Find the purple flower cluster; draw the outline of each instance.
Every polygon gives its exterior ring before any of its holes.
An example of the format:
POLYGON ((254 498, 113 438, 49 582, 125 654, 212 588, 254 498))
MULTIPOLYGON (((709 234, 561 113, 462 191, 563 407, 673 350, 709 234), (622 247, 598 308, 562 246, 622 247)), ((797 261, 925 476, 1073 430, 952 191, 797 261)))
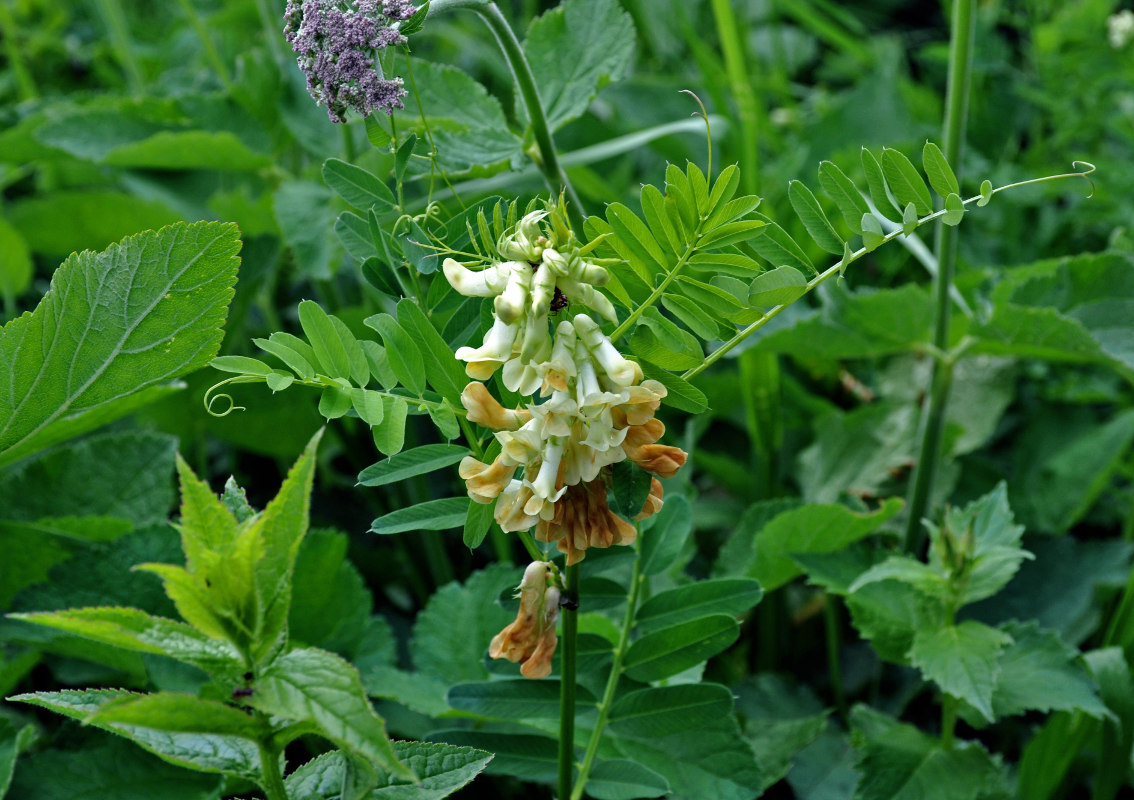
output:
POLYGON ((386 47, 403 43, 406 39, 393 24, 410 18, 417 10, 409 0, 288 0, 284 17, 286 39, 298 56, 297 60, 307 79, 308 90, 319 105, 325 105, 332 122, 341 123, 348 109, 353 108, 365 117, 377 109, 391 115, 395 108, 402 108, 405 92, 401 78, 385 79, 378 61, 378 53, 386 47))

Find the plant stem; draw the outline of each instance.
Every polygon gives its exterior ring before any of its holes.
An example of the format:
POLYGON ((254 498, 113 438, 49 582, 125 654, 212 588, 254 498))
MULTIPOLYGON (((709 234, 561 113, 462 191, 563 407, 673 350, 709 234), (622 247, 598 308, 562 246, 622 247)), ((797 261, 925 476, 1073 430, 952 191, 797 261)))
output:
POLYGON ((759 103, 752 87, 746 62, 741 32, 730 0, 712 0, 712 9, 723 54, 731 92, 736 103, 740 124, 739 134, 740 170, 745 194, 758 194, 759 163, 758 158, 758 147, 760 134, 759 103))
POLYGON ((577 564, 565 568, 566 587, 562 604, 563 626, 560 674, 560 726, 558 764, 558 797, 564 799, 570 796, 575 763, 574 741, 578 612, 580 569, 577 564))
POLYGON ((122 7, 118 0, 98 0, 97 5, 108 33, 116 58, 125 72, 131 93, 136 95, 141 93, 143 86, 143 76, 131 48, 130 37, 122 7))
POLYGON ((955 738, 955 726, 957 714, 958 702, 957 698, 947 693, 943 695, 942 708, 942 725, 941 742, 944 750, 949 751, 953 749, 955 738))
POLYGON ((550 128, 535 79, 520 43, 504 15, 495 3, 482 0, 434 0, 430 6, 430 14, 454 8, 471 8, 477 12, 496 38, 508 64, 527 111, 539 156, 535 160, 553 194, 566 193, 572 226, 578 234, 582 234, 583 206, 576 192, 561 167, 550 128))
POLYGON ((825 598, 824 609, 824 617, 828 666, 831 689, 840 718, 845 722, 847 718, 846 698, 842 679, 839 652, 840 643, 839 630, 839 622, 836 610, 836 595, 828 593, 825 598))
POLYGON ((258 745, 261 764, 262 780, 262 787, 268 800, 289 800, 279 767, 279 753, 262 741, 258 745))
POLYGON ((271 0, 256 0, 256 7, 261 23, 264 35, 273 58, 279 68, 283 70, 286 63, 284 52, 279 42, 283 31, 282 18, 271 6, 271 0))
MULTIPOLYGON (((923 543, 922 519, 926 512, 940 458, 946 411, 953 377, 953 362, 936 360, 933 367, 928 404, 922 422, 921 445, 911 484, 905 542, 907 552, 916 553, 923 543)), ((975 21, 973 0, 953 0, 953 12, 944 132, 944 157, 959 174, 960 170, 971 78, 975 21)), ((950 297, 956 258, 957 228, 939 223, 935 242, 938 270, 935 282, 936 318, 933 344, 944 353, 949 347, 952 303, 950 297)))
MULTIPOLYGON (((598 716, 586 749, 576 785, 570 795, 570 800, 581 800, 589 774, 594 764, 602 738, 619 680, 622 673, 622 664, 629 645, 630 634, 637 609, 637 604, 644 578, 640 571, 641 563, 641 553, 639 545, 635 545, 635 557, 626 609, 622 625, 619 642, 614 652, 611 669, 598 710, 598 716)), ((567 795, 560 793, 561 800, 566 800, 567 795)))
POLYGON ((37 97, 38 92, 31 74, 28 69, 17 41, 17 33, 18 27, 9 3, 0 1, 0 36, 3 40, 5 54, 16 78, 20 93, 20 99, 25 100, 37 97))
POLYGON ((191 0, 178 0, 179 5, 201 42, 206 57, 221 82, 227 91, 231 92, 232 88, 231 76, 224 62, 216 48, 207 29, 196 10, 191 0))

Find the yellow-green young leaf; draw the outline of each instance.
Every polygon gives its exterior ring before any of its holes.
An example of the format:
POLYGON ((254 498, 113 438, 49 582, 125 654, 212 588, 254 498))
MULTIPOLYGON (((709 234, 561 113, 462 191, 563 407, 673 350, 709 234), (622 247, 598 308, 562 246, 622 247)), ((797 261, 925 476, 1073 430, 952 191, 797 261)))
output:
POLYGON ((463 526, 468 512, 469 498, 464 497, 430 500, 391 512, 374 520, 370 529, 372 533, 387 534, 421 530, 446 530, 463 526))
POLYGON ((359 417, 368 425, 372 427, 378 425, 382 422, 384 414, 383 396, 377 391, 355 388, 350 393, 352 405, 359 417))
POLYGON ((664 679, 695 666, 726 649, 739 638, 739 628, 735 618, 722 614, 716 614, 666 628, 645 635, 633 643, 627 652, 624 663, 627 675, 635 680, 649 682, 664 679))
POLYGON ((816 273, 815 268, 810 260, 799 246, 780 226, 768 218, 757 214, 766 223, 748 243, 756 252, 773 266, 787 265, 792 266, 805 273, 816 273))
POLYGON ((178 733, 209 733, 245 738, 256 742, 268 732, 266 721, 257 721, 242 710, 216 701, 185 694, 160 692, 153 694, 137 694, 131 693, 102 704, 95 711, 84 718, 85 723, 106 727, 118 725, 178 733))
POLYGON ((789 183, 789 199, 793 208, 814 241, 822 248, 828 252, 838 255, 843 252, 843 240, 834 229, 811 190, 800 181, 794 180, 789 183))
MULTIPOLYGON (((901 206, 896 204, 889 194, 881 165, 871 151, 863 147, 861 151, 861 162, 865 172, 870 196, 879 212, 884 216, 888 215, 890 209, 901 212, 901 206)), ((863 224, 865 227, 865 219, 862 219, 863 224)))
POLYGON ((869 208, 858 188, 832 161, 822 161, 818 169, 819 181, 823 190, 836 204, 848 227, 856 233, 862 233, 861 220, 863 215, 869 213, 869 208))
POLYGON ((398 454, 365 468, 358 476, 358 484, 368 486, 378 486, 385 485, 447 467, 457 463, 470 454, 468 448, 444 444, 434 444, 421 446, 398 454))
POLYGON ((322 391, 318 405, 319 413, 328 420, 337 419, 345 415, 352 408, 352 396, 351 391, 338 386, 326 386, 322 391))
POLYGON ((938 629, 921 629, 916 633, 909 655, 912 665, 918 668, 926 678, 936 683, 943 692, 963 700, 976 708, 988 722, 996 721, 992 706, 992 698, 1001 669, 999 661, 1002 651, 1014 641, 1007 633, 972 620, 967 620, 957 625, 947 625, 938 629))
POLYGON ((216 353, 238 266, 239 237, 235 225, 218 223, 178 224, 130 237, 100 253, 86 251, 71 255, 53 276, 50 290, 34 311, 13 319, 0 329, 0 364, 4 364, 4 380, 0 382, 0 466, 109 422, 174 389, 173 380, 208 363, 216 353))
POLYGON ((993 195, 993 187, 991 181, 987 179, 981 182, 980 191, 981 198, 977 202, 978 207, 983 207, 990 201, 993 195))
POLYGON ((864 247, 869 253, 885 242, 885 234, 878 219, 871 212, 863 215, 861 222, 861 226, 864 247))
POLYGON ((425 366, 421 351, 410 334, 389 314, 381 313, 367 318, 363 324, 379 333, 385 346, 386 357, 392 370, 400 383, 418 395, 425 391, 425 366))
POLYGON ((733 692, 725 686, 709 683, 646 688, 620 695, 612 705, 609 717, 611 732, 619 736, 653 738, 700 727, 729 714, 733 707, 733 692))
POLYGON ((372 436, 376 447, 384 454, 390 456, 397 454, 403 448, 408 405, 402 397, 384 397, 384 419, 382 425, 372 428, 372 436))
POLYGON ((903 231, 907 235, 912 233, 918 228, 918 214, 913 202, 910 202, 904 207, 902 225, 903 231))
POLYGON ((219 616, 215 610, 203 581, 199 581, 183 568, 169 564, 142 564, 135 567, 138 571, 150 572, 159 576, 162 580, 166 594, 173 602, 182 619, 207 636, 215 639, 230 640, 236 638, 235 631, 226 626, 225 620, 219 616))
POLYGON ((929 181, 935 192, 943 198, 953 194, 959 194, 959 184, 951 167, 938 146, 934 142, 926 141, 922 154, 922 164, 929 181))
POLYGON ((298 305, 299 321, 317 359, 317 366, 325 374, 333 378, 351 379, 351 362, 337 331, 328 314, 315 301, 305 300, 298 305))
POLYGON ((208 553, 227 552, 235 541, 237 527, 236 519, 208 484, 197 477, 184 459, 177 455, 176 462, 181 492, 180 521, 178 527, 189 573, 200 573, 206 565, 208 553))
POLYGON ((222 371, 244 375, 266 376, 272 373, 272 368, 267 364, 256 359, 242 356, 220 356, 213 359, 209 364, 214 368, 222 371))
POLYGON ((948 195, 945 200, 945 213, 942 218, 942 222, 947 225, 954 226, 959 225, 963 218, 965 211, 964 203, 958 194, 954 193, 948 195))
POLYGON ((749 287, 748 301, 750 305, 762 308, 789 304, 803 295, 807 289, 807 278, 798 270, 790 266, 781 266, 757 276, 752 281, 749 287))
POLYGON ((932 198, 928 188, 912 162, 901 152, 890 148, 884 148, 882 155, 882 171, 887 184, 900 204, 913 204, 918 215, 924 216, 932 213, 932 198))
POLYGON ((364 690, 356 669, 336 655, 315 649, 303 649, 292 651, 276 659, 258 680, 253 694, 248 699, 249 704, 266 713, 288 720, 314 723, 323 736, 338 746, 364 759, 401 780, 413 781, 417 779, 413 772, 399 761, 387 737, 384 722, 375 712, 364 690))

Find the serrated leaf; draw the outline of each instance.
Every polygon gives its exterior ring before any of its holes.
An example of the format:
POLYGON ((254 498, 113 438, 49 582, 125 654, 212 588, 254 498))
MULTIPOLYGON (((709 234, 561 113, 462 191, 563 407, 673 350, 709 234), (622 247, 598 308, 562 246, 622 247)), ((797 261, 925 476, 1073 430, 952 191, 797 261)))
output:
POLYGON ((388 187, 375 176, 366 170, 353 164, 332 157, 324 162, 322 172, 323 180, 349 204, 363 211, 373 207, 381 214, 396 207, 396 199, 388 187))
POLYGON ((919 217, 932 213, 932 198, 928 188, 912 162, 900 151, 889 148, 883 148, 881 162, 883 174, 887 184, 901 205, 913 204, 919 217))
POLYGON ((757 215, 766 223, 749 243, 751 247, 773 267, 785 265, 793 266, 804 273, 816 273, 813 264, 796 242, 777 224, 763 215, 757 215))
POLYGON ((693 730, 726 716, 733 710, 733 696, 731 690, 719 684, 701 683, 639 689, 617 697, 610 710, 609 719, 611 731, 615 735, 642 738, 655 738, 686 730, 693 730))
POLYGON ((317 360, 317 366, 325 374, 333 378, 351 379, 351 362, 346 349, 330 316, 315 301, 305 300, 298 305, 299 320, 317 360))
POLYGON ((631 19, 614 0, 569 0, 534 20, 523 43, 524 52, 530 64, 549 125, 553 131, 582 114, 600 89, 611 82, 620 79, 629 65, 635 37, 631 19))
POLYGON ((1000 656, 1000 672, 992 699, 992 707, 997 718, 1024 713, 1029 710, 1050 711, 1079 711, 1096 718, 1102 718, 1110 713, 1098 697, 1097 687, 1075 649, 1068 647, 1055 632, 1042 630, 1033 620, 1026 623, 1009 623, 1004 630, 1014 640, 1000 656))
POLYGON ((463 526, 468 512, 469 498, 464 497, 430 500, 391 512, 374 520, 370 529, 372 533, 389 534, 420 530, 446 530, 463 526))
POLYGON ((959 194, 960 188, 952 168, 938 146, 934 142, 926 141, 922 153, 922 164, 931 185, 936 193, 944 198, 952 194, 959 194))
POLYGON ((862 216, 870 213, 866 202, 858 188, 832 161, 822 161, 818 169, 819 181, 823 190, 835 203, 849 228, 856 233, 862 233, 862 216))
POLYGON ((739 616, 759 603, 763 595, 763 590, 758 581, 742 578, 726 578, 711 580, 705 580, 661 592, 647 599, 637 611, 636 623, 646 629, 654 629, 692 620, 711 614, 721 613, 739 616))
POLYGON ((805 276, 798 270, 790 266, 780 266, 755 277, 749 286, 748 301, 750 305, 763 308, 790 304, 806 293, 808 282, 805 276))
POLYGON ((116 419, 165 390, 161 386, 209 362, 219 347, 226 310, 233 293, 240 244, 235 225, 219 223, 180 224, 130 237, 100 253, 83 252, 70 256, 53 276, 50 290, 35 310, 16 318, 0 328, 0 362, 7 364, 7 379, 0 383, 0 466, 116 419))
POLYGON ((415 780, 415 776, 398 758, 386 734, 384 722, 375 712, 363 689, 358 673, 353 666, 331 653, 314 649, 293 650, 276 659, 257 681, 254 694, 248 698, 248 704, 266 713, 294 721, 310 721, 317 725, 321 734, 340 747, 375 763, 378 767, 403 780, 415 780))
POLYGON ((425 389, 425 366, 421 351, 410 334, 389 314, 381 313, 367 318, 363 323, 380 334, 385 346, 385 352, 391 368, 401 384, 420 396, 425 389))
POLYGON ((633 679, 648 682, 670 677, 694 666, 721 652, 735 642, 739 635, 739 628, 734 617, 722 614, 715 614, 648 633, 634 642, 627 652, 624 663, 627 675, 633 679))
POLYGON ((453 465, 471 454, 467 448, 454 445, 436 444, 421 446, 398 454, 365 468, 358 476, 358 483, 367 486, 377 486, 384 485, 453 465))
POLYGON ((86 723, 106 727, 126 727, 128 737, 130 729, 141 728, 172 733, 190 733, 240 737, 255 742, 268 732, 265 722, 258 722, 243 711, 222 703, 185 694, 160 692, 152 694, 127 694, 104 703, 82 720, 86 723))
POLYGON ((999 660, 1006 647, 1012 644, 1013 638, 1005 632, 971 620, 967 620, 957 625, 949 625, 936 629, 920 629, 915 635, 909 655, 912 664, 920 670, 926 678, 935 682, 943 691, 972 705, 990 722, 995 720, 992 704, 992 698, 1001 669, 999 660))
POLYGON ((791 205, 814 241, 826 251, 836 255, 842 255, 844 243, 831 224, 811 190, 799 180, 789 181, 788 192, 791 205))

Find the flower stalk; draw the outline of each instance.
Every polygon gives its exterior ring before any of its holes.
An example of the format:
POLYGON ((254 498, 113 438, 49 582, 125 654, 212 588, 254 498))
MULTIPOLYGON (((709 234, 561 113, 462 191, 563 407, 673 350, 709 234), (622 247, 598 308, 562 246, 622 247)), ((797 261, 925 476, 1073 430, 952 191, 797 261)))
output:
POLYGON ((567 798, 571 793, 575 762, 574 745, 574 732, 576 691, 577 639, 580 569, 578 564, 566 567, 565 574, 566 587, 562 602, 562 640, 560 675, 560 729, 558 759, 558 798, 567 798))

